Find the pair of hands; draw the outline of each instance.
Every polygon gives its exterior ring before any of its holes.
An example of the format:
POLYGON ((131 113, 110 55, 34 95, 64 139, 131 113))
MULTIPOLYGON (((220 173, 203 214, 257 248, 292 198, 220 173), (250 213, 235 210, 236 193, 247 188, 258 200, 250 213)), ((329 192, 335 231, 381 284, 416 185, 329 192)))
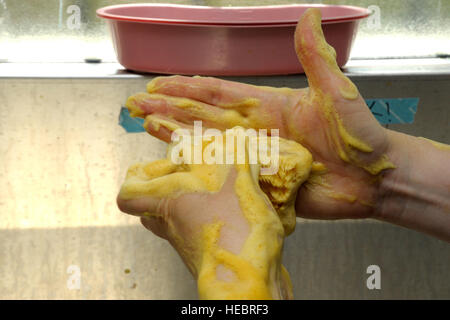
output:
MULTIPOLYGON (((147 87, 148 94, 135 95, 132 102, 134 114, 143 117, 151 115, 152 122, 146 121, 146 130, 152 135, 169 143, 172 131, 175 127, 191 129, 194 120, 202 120, 204 126, 223 130, 237 125, 256 128, 279 129, 280 137, 298 142, 310 151, 314 159, 323 169, 309 178, 298 191, 296 203, 296 212, 299 217, 314 219, 372 218, 380 201, 379 184, 376 177, 385 169, 395 168, 386 155, 390 150, 389 133, 376 121, 352 82, 342 74, 336 63, 334 50, 326 42, 323 36, 320 11, 312 8, 300 18, 295 34, 295 43, 297 54, 308 78, 309 88, 297 89, 261 87, 213 78, 175 76, 154 78, 147 87), (153 123, 172 124, 162 126, 153 123)), ((231 227, 224 229, 219 240, 221 247, 237 255, 244 246, 251 227, 244 216, 234 187, 236 173, 231 170, 221 187, 212 193, 208 190, 192 189, 177 197, 143 196, 131 199, 119 194, 118 205, 122 211, 141 216, 142 224, 157 235, 170 241, 178 251, 195 277, 201 268, 199 260, 200 250, 192 239, 201 227, 217 218, 217 214, 231 227)), ((278 286, 271 287, 273 297, 289 297, 288 282, 278 275, 278 286)), ((247 174, 253 179, 255 191, 263 196, 258 186, 257 179, 249 170, 247 174)), ((167 180, 176 170, 172 169, 165 172, 167 180)), ((224 279, 230 276, 223 272, 224 279)))

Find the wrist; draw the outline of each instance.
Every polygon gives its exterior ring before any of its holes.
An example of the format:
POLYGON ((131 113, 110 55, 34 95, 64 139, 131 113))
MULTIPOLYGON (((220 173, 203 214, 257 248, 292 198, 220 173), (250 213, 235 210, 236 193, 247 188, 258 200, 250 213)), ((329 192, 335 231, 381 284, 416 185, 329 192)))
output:
POLYGON ((450 170, 448 169, 449 151, 437 147, 428 140, 388 130, 389 146, 387 155, 397 168, 383 172, 383 174, 379 188, 379 200, 377 204, 375 218, 435 236, 446 241, 450 241, 450 202, 448 191, 450 187, 450 170))
POLYGON ((411 143, 410 139, 415 137, 408 136, 391 130, 386 129, 386 131, 388 142, 387 156, 391 162, 395 165, 395 169, 389 169, 381 173, 380 183, 378 187, 378 199, 373 217, 378 220, 387 221, 394 220, 403 214, 406 204, 404 201, 398 201, 402 194, 400 186, 405 186, 409 184, 408 178, 411 164, 408 160, 410 157, 408 145, 411 143))

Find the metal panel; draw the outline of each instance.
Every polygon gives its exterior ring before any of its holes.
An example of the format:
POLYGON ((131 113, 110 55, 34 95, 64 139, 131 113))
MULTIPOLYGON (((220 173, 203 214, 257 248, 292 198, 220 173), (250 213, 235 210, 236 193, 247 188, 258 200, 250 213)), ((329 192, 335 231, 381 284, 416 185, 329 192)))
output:
MULTIPOLYGON (((129 77, 122 79, 0 79, 0 232, 0 298, 103 299, 125 298, 130 299, 183 299, 196 298, 195 283, 172 248, 139 225, 138 219, 120 213, 115 204, 115 197, 128 166, 136 161, 155 160, 164 154, 164 144, 145 134, 126 134, 117 123, 119 110, 128 95, 144 90, 148 77, 129 77), (81 273, 80 289, 70 290, 68 267, 72 265, 79 266, 81 273)), ((415 232, 386 224, 370 221, 301 222, 295 233, 287 239, 284 259, 293 279, 296 299, 370 298, 450 298, 450 245, 415 232), (366 267, 374 263, 381 267, 381 290, 367 290, 366 285, 366 267)), ((450 79, 399 78, 391 80, 360 77, 356 80, 362 94, 368 98, 420 97, 420 103, 414 124, 391 126, 398 130, 450 143, 448 100, 450 89, 450 79)), ((239 78, 240 81, 277 86, 304 86, 306 82, 303 76, 239 78)))

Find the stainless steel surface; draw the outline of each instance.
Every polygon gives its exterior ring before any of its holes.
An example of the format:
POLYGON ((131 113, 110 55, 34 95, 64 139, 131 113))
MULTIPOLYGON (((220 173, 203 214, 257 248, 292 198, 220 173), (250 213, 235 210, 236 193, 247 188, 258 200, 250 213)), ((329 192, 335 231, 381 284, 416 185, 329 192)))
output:
MULTIPOLYGON (((128 166, 135 162, 160 158, 164 151, 164 144, 145 134, 126 134, 117 123, 119 109, 128 95, 144 89, 149 77, 133 76, 105 79, 68 79, 0 78, 0 240, 0 298, 99 299, 127 298, 160 299, 196 298, 195 283, 171 247, 140 226, 137 219, 120 213, 115 204, 115 196, 128 166), (67 283, 73 275, 68 273, 68 266, 79 266, 81 278, 80 289, 71 290, 67 283)), ((319 298, 450 298, 450 245, 415 232, 382 223, 368 221, 300 222, 295 233, 287 239, 284 258, 294 283, 295 297, 300 299, 319 298), (381 290, 367 290, 366 285, 366 267, 375 263, 381 267, 381 290)), ((449 78, 408 78, 376 81, 369 77, 355 78, 364 97, 417 97, 421 98, 415 124, 394 126, 398 130, 450 143, 449 117, 450 111, 448 107, 450 84, 449 78)), ((240 81, 277 86, 304 86, 306 82, 303 76, 236 78, 240 81)))

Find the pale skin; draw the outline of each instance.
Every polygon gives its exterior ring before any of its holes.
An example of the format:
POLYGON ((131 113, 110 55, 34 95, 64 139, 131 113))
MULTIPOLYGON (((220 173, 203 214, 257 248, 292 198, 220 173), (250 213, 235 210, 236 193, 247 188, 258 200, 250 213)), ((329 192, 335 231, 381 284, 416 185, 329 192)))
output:
MULTIPOLYGON (((434 144, 428 140, 407 135, 383 128, 371 114, 363 99, 349 79, 345 77, 337 67, 333 51, 326 47, 320 25, 320 11, 310 10, 300 18, 295 35, 297 55, 304 68, 309 84, 308 88, 298 89, 261 87, 206 77, 186 77, 182 76, 158 77, 148 87, 149 94, 140 105, 142 116, 151 115, 156 118, 169 121, 183 127, 190 128, 194 120, 203 120, 203 126, 225 129, 234 125, 224 113, 232 109, 239 113, 239 125, 280 130, 280 136, 300 143, 310 151, 315 161, 322 163, 325 168, 319 179, 310 178, 299 190, 296 202, 297 216, 312 219, 360 219, 369 218, 385 221, 426 233, 450 243, 450 146, 434 144), (339 129, 340 122, 347 133, 371 149, 355 148, 339 129), (182 107, 178 100, 187 98, 208 112, 200 112, 195 108, 182 107), (258 101, 256 108, 249 105, 245 101, 258 101)), ((208 219, 210 211, 198 205, 196 199, 187 198, 161 206, 155 199, 123 200, 119 196, 118 203, 122 211, 138 215, 152 208, 160 213, 160 218, 142 218, 142 222, 149 230, 173 243, 168 227, 172 218, 180 219, 180 228, 195 228, 199 220, 208 219), (165 213, 166 207, 172 209, 170 217, 165 213)), ((231 209, 230 216, 240 236, 223 238, 223 246, 237 249, 245 240, 247 224, 240 214, 233 214, 231 209)), ((147 126, 147 132, 166 142, 170 141, 171 130, 163 128, 156 130, 151 126, 147 126)), ((221 199, 216 205, 232 203, 233 191, 221 192, 221 199)), ((283 288, 283 282, 279 279, 278 287, 283 288)), ((278 298, 287 298, 282 293, 278 298)))
MULTIPOLYGON (((139 163, 131 166, 118 197, 119 206, 123 211, 143 217, 141 222, 157 234, 169 241, 178 252, 191 272, 198 281, 199 295, 201 299, 286 299, 292 297, 289 278, 281 264, 281 251, 285 234, 285 230, 276 210, 261 189, 258 182, 259 164, 228 165, 188 164, 175 164, 168 158, 148 163, 139 163)), ((309 170, 311 160, 308 151, 304 150, 304 161, 298 162, 309 170)), ((153 126, 154 122, 147 122, 146 127, 153 126)), ((285 158, 284 166, 292 162, 285 158)), ((301 175, 303 181, 308 176, 301 175)))

